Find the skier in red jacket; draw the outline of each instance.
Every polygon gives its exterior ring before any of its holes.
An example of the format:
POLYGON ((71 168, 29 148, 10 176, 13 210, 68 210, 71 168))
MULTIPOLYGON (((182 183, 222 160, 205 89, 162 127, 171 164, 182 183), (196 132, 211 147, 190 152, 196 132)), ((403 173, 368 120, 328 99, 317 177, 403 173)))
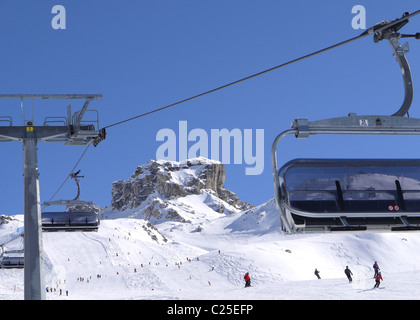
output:
POLYGON ((245 287, 250 287, 251 285, 251 280, 248 272, 247 272, 244 277, 245 283, 245 287))
POLYGON ((383 280, 383 279, 380 272, 376 275, 375 280, 375 284, 374 288, 378 288, 380 284, 380 281, 383 280))

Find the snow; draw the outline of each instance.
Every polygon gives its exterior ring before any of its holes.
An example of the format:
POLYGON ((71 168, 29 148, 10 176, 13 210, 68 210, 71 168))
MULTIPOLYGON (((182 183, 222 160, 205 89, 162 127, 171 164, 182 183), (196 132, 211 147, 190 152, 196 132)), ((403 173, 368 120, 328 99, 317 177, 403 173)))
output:
MULTIPOLYGON (((45 295, 50 300, 75 299, 79 300, 100 299, 126 300, 135 299, 164 300, 169 299, 232 300, 313 299, 356 299, 360 300, 420 299, 420 232, 368 232, 334 233, 287 235, 280 231, 278 214, 272 201, 248 211, 229 215, 210 212, 204 204, 204 194, 176 199, 187 208, 194 208, 194 213, 187 209, 191 223, 184 223, 167 220, 154 224, 155 229, 146 221, 137 217, 134 210, 126 214, 105 209, 99 232, 43 233, 45 285, 56 290, 45 295), (372 265, 375 260, 379 263, 384 280, 382 284, 385 290, 373 289, 374 282, 372 265), (245 290, 243 276, 247 272, 251 274, 252 287, 245 290), (353 273, 353 282, 349 283, 344 273, 347 264, 353 273), (314 268, 320 270, 321 280, 315 279, 314 268)), ((23 300, 23 269, 0 269, 0 300, 23 300)), ((17 231, 23 224, 22 216, 13 216, 15 220, 0 226, 0 236, 5 248, 9 245, 15 249, 21 241, 17 231)))

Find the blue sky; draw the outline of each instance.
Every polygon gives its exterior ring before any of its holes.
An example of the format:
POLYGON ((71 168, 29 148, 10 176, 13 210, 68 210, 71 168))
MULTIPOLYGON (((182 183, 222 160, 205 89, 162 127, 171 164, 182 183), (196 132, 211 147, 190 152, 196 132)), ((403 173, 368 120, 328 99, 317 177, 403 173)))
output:
MULTIPOLYGON (((364 5, 368 27, 382 20, 394 20, 404 13, 420 9, 419 1, 409 0, 387 3, 380 1, 334 1, 223 0, 85 1, 7 1, 0 2, 1 58, 0 93, 102 93, 104 100, 91 102, 91 108, 99 110, 101 127, 195 95, 358 35, 363 31, 352 29, 352 6, 364 5), (51 25, 53 5, 62 4, 66 10, 66 30, 54 30, 51 25)), ((264 171, 258 176, 245 175, 246 164, 226 164, 226 187, 237 193, 241 199, 258 205, 273 197, 270 152, 272 142, 277 134, 287 129, 295 118, 304 117, 314 120, 346 115, 350 112, 361 114, 391 114, 398 110, 403 100, 403 87, 401 73, 387 41, 375 44, 370 36, 347 45, 164 111, 108 129, 108 137, 96 148, 91 147, 78 167, 84 176, 81 199, 91 200, 104 207, 111 203, 112 181, 128 178, 138 166, 156 157, 156 151, 162 142, 156 141, 157 131, 167 128, 178 133, 179 121, 187 121, 189 130, 198 128, 210 133, 212 129, 252 129, 254 136, 257 129, 264 129, 264 171)), ((315 136, 303 141, 289 136, 279 145, 279 164, 299 157, 414 158, 419 156, 418 137, 315 136)), ((48 200, 67 176, 86 147, 41 143, 38 151, 41 201, 48 200)), ((23 155, 21 143, 0 143, 1 160, 0 175, 0 214, 23 213, 23 155)), ((34 125, 41 125, 46 116, 66 116, 66 106, 71 102, 73 110, 81 109, 84 101, 34 101, 34 125)), ((420 42, 409 39, 411 52, 407 55, 412 70, 415 94, 410 117, 420 117, 416 87, 420 76, 420 42)), ((16 126, 24 123, 19 100, 0 100, 1 115, 12 116, 16 126)), ((69 180, 55 199, 73 198, 77 192, 74 183, 69 180)), ((420 32, 420 17, 414 17, 402 31, 406 33, 420 32)), ((32 118, 32 101, 25 101, 26 119, 32 118)))

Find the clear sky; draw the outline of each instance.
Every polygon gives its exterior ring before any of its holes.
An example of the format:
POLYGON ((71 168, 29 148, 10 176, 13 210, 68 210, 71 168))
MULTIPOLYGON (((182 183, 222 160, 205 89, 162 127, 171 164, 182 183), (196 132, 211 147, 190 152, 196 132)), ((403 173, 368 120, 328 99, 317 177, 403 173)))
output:
MULTIPOLYGON (((99 111, 101 127, 114 123, 195 95, 358 35, 365 30, 352 29, 353 5, 365 6, 367 28, 383 20, 394 20, 407 11, 412 12, 420 9, 420 3, 414 0, 388 1, 325 0, 321 1, 237 0, 123 0, 119 1, 77 0, 12 1, 6 0, 0 3, 1 57, 0 93, 102 93, 104 100, 91 102, 91 108, 99 111), (66 29, 54 29, 51 23, 56 14, 50 12, 55 5, 62 5, 66 10, 66 29)), ((226 164, 227 177, 226 187, 237 193, 242 200, 258 205, 273 197, 270 151, 273 140, 278 133, 289 128, 294 118, 305 117, 314 120, 346 115, 350 113, 390 115, 399 109, 403 99, 403 87, 401 73, 388 42, 374 43, 372 37, 367 37, 336 49, 172 108, 109 129, 107 138, 95 149, 92 145, 78 167, 86 178, 82 182, 82 199, 91 200, 104 207, 111 203, 112 181, 129 178, 137 166, 156 158, 156 152, 163 143, 155 138, 162 129, 170 129, 180 138, 179 121, 186 121, 188 133, 195 129, 207 133, 209 150, 212 129, 237 129, 244 138, 247 129, 255 140, 257 130, 264 130, 264 168, 259 175, 247 175, 245 169, 250 167, 243 158, 240 164, 226 164)), ((300 157, 415 158, 419 156, 419 137, 314 136, 300 141, 289 135, 279 145, 279 164, 300 157)), ((39 142, 40 201, 49 200, 68 174, 86 147, 39 142)), ((0 175, 0 214, 23 213, 23 147, 19 142, 0 143, 1 160, 0 175)), ((65 116, 68 103, 75 110, 82 108, 83 101, 42 101, 36 100, 33 109, 35 125, 42 125, 44 117, 65 116)), ((420 118, 417 85, 420 81, 420 41, 410 40, 410 52, 407 56, 412 70, 416 95, 409 116, 420 118)), ((32 101, 25 101, 25 117, 19 100, 0 100, 1 116, 12 116, 15 126, 32 117, 32 101)), ((55 199, 72 199, 76 193, 75 183, 68 181, 55 199)), ((416 16, 402 31, 406 33, 420 32, 420 16, 416 16)), ((187 149, 195 144, 187 141, 187 149)))

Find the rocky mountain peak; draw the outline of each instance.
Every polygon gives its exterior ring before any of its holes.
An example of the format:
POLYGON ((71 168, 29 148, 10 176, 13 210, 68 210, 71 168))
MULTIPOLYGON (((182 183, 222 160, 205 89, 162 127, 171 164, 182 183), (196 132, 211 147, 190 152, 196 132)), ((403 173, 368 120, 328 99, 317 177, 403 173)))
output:
POLYGON ((198 195, 205 193, 210 197, 215 201, 207 201, 207 205, 211 207, 214 211, 221 213, 229 213, 246 210, 253 207, 251 204, 241 201, 236 194, 224 187, 226 175, 225 167, 221 162, 201 157, 178 162, 163 160, 151 160, 145 164, 137 167, 134 173, 129 179, 116 181, 113 183, 112 194, 112 209, 120 211, 139 207, 143 207, 143 214, 152 216, 161 215, 164 210, 166 218, 182 220, 177 216, 176 207, 170 206, 168 201, 183 197, 190 195, 198 195))

